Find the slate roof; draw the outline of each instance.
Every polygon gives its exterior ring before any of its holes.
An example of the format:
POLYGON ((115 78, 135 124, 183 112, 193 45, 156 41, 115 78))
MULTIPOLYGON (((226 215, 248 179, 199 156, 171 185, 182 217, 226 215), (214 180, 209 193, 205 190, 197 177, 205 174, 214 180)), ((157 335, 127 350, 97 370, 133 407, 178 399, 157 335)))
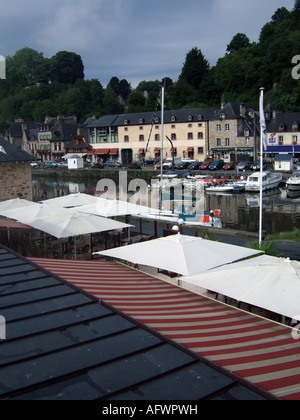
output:
MULTIPOLYGON (((112 115, 104 116, 94 122, 87 127, 89 128, 106 127, 113 126, 117 127, 127 125, 139 125, 141 124, 140 120, 142 120, 144 125, 148 125, 152 124, 154 116, 158 119, 159 124, 161 120, 161 114, 159 111, 155 116, 155 112, 143 112, 141 113, 136 113, 116 115, 112 115)), ((192 108, 194 109, 173 110, 165 111, 164 116, 164 123, 176 123, 202 121, 206 121, 212 118, 219 111, 215 109, 199 108, 192 108), (172 117, 176 117, 173 122, 172 117), (201 120, 198 116, 202 116, 201 120), (190 116, 193 119, 189 119, 190 116)))
POLYGON ((50 140, 53 142, 60 141, 65 142, 72 141, 76 135, 77 134, 78 124, 65 124, 59 123, 52 129, 54 134, 53 138, 50 140))
POLYGON ((174 343, 103 302, 0 245, 0 314, 6 319, 6 340, 0 340, 0 400, 36 400, 40 399, 53 400, 93 400, 97 399, 158 400, 244 399, 272 399, 272 397, 249 385, 221 368, 174 343))
POLYGON ((300 132, 300 112, 288 113, 277 112, 276 117, 271 120, 269 125, 268 128, 268 132, 271 133, 278 133, 279 131, 280 126, 284 126, 284 132, 294 133, 296 134, 300 132), (296 131, 293 130, 292 127, 294 123, 298 123, 298 130, 296 131))
POLYGON ((28 162, 36 160, 36 158, 24 151, 6 141, 2 138, 0 138, 0 163, 19 162, 28 162))

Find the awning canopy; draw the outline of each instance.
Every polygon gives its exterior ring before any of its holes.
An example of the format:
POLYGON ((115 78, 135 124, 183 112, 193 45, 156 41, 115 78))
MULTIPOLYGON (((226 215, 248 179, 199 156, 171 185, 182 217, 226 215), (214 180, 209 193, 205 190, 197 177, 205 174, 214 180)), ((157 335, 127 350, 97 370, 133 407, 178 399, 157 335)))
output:
POLYGON ((170 236, 128 246, 109 250, 101 252, 98 254, 127 261, 134 263, 157 268, 183 275, 190 275, 202 272, 235 261, 262 253, 261 252, 247 248, 202 239, 178 234, 179 235, 170 236))
POLYGON ((283 399, 300 399, 299 373, 300 368, 299 349, 299 342, 292 337, 291 328, 196 294, 150 276, 124 265, 111 261, 83 261, 34 259, 34 262, 81 288, 90 294, 120 310, 170 339, 241 377, 283 399))
POLYGON ((95 149, 94 154, 99 155, 105 155, 109 154, 110 150, 111 149, 95 149))
POLYGON ((217 293, 248 304, 291 318, 300 319, 300 263, 296 261, 292 261, 284 259, 267 256, 262 256, 236 263, 193 276, 182 277, 181 281, 203 288, 205 288, 217 293))
POLYGON ((114 149, 110 149, 110 150, 109 154, 112 155, 117 155, 119 153, 119 149, 115 148, 114 149))

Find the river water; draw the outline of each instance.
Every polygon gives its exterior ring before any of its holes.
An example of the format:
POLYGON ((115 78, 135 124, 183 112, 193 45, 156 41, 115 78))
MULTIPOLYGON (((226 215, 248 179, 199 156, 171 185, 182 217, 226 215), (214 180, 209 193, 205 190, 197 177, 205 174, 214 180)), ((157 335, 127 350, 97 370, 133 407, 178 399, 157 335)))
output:
MULTIPOLYGON (((259 228, 259 196, 257 195, 242 193, 244 194, 224 195, 210 194, 206 193, 205 206, 206 211, 217 209, 221 211, 221 219, 224 228, 254 232, 258 232, 259 228)), ((263 230, 270 234, 275 234, 281 232, 285 232, 300 228, 300 195, 292 198, 288 197, 286 189, 280 189, 271 192, 265 193, 263 200, 263 230)), ((33 201, 40 201, 44 197, 51 198, 78 192, 91 194, 95 194, 98 179, 96 178, 85 180, 79 177, 77 179, 73 177, 69 180, 57 178, 46 178, 45 176, 33 175, 33 201)))

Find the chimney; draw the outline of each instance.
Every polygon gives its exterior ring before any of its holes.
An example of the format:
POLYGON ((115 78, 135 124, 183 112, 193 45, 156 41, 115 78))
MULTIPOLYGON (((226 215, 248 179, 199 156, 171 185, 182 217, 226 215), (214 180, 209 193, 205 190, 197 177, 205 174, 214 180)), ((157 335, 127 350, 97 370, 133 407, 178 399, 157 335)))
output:
POLYGON ((82 126, 80 124, 77 129, 77 136, 83 136, 84 135, 84 131, 82 126))
POLYGON ((244 103, 241 103, 240 106, 240 115, 243 117, 247 116, 246 115, 246 108, 244 103))

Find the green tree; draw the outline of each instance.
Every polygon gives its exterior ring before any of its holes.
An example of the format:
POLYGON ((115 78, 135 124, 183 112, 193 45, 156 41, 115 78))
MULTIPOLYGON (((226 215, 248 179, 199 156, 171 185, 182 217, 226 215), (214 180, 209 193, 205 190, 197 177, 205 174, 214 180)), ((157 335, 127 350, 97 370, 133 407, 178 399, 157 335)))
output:
POLYGON ((248 37, 243 33, 239 33, 235 35, 230 43, 227 47, 227 52, 230 52, 238 50, 242 48, 246 48, 250 46, 250 41, 248 37))
POLYGON ((36 51, 30 48, 26 47, 22 49, 17 51, 12 57, 8 56, 6 59, 6 63, 7 81, 10 87, 11 92, 13 92, 17 89, 34 85, 39 81, 39 72, 44 60, 43 54, 36 51))
POLYGON ((140 112, 145 111, 146 103, 146 99, 142 92, 136 89, 130 93, 127 103, 127 110, 129 113, 140 112))
POLYGON ((110 84, 108 84, 105 90, 103 101, 103 106, 105 115, 106 114, 114 114, 123 113, 124 109, 122 105, 117 102, 116 94, 112 88, 110 84))
POLYGON ((186 59, 181 73, 178 79, 179 83, 185 83, 189 85, 194 89, 198 89, 205 75, 209 70, 209 64, 202 53, 201 50, 195 47, 187 53, 186 59))
POLYGON ((50 78, 52 82, 55 82, 67 84, 73 84, 79 79, 84 79, 84 66, 81 58, 78 54, 71 52, 61 51, 51 58, 51 63, 50 78))

